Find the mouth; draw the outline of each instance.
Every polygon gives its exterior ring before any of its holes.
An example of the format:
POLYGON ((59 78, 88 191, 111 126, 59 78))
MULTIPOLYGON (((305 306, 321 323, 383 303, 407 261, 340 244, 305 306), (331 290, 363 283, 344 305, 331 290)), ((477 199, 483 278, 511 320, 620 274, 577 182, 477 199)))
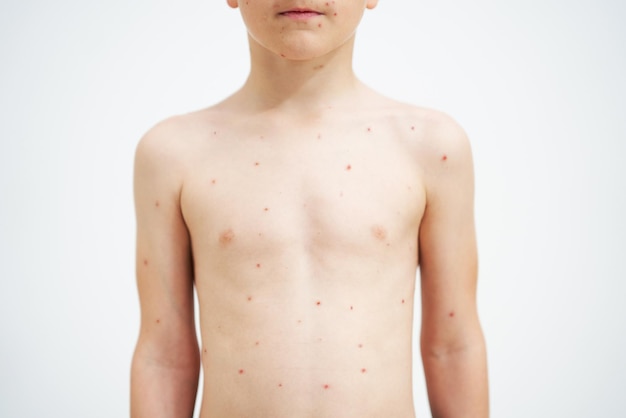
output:
POLYGON ((293 8, 295 9, 290 9, 279 13, 279 15, 287 17, 296 20, 304 20, 312 18, 323 15, 324 14, 311 9, 299 8, 293 8))

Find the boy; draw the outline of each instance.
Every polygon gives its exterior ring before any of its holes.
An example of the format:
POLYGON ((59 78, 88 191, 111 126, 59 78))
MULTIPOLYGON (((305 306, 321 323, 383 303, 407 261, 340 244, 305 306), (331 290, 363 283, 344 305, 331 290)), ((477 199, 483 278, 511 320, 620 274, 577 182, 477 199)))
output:
POLYGON ((374 9, 377 0, 227 0, 230 7, 239 8, 249 33, 251 72, 244 86, 232 96, 208 109, 164 121, 147 133, 138 146, 135 164, 135 200, 137 215, 137 277, 141 308, 141 329, 132 365, 131 413, 133 417, 191 417, 201 366, 205 375, 200 417, 220 418, 233 417, 415 417, 412 395, 412 315, 416 268, 421 266, 422 316, 421 349, 431 407, 434 417, 488 417, 488 402, 485 346, 475 304, 477 260, 473 216, 473 172, 470 148, 465 133, 452 119, 436 111, 412 107, 381 97, 356 80, 351 64, 355 31, 365 9, 374 9), (196 339, 193 306, 194 285, 199 299, 201 344, 196 339))

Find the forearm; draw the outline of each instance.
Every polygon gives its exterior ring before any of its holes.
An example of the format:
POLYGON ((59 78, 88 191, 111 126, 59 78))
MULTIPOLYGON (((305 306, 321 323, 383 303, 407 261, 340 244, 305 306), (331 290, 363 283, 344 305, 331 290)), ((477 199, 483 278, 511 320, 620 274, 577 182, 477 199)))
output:
POLYGON ((483 337, 475 339, 471 344, 460 346, 441 346, 422 344, 422 354, 430 404, 433 418, 485 418, 489 417, 489 405, 486 351, 483 337))
POLYGON ((159 361, 144 355, 138 348, 133 359, 131 373, 131 418, 192 418, 197 392, 200 366, 197 352, 183 364, 176 364, 171 362, 159 361))

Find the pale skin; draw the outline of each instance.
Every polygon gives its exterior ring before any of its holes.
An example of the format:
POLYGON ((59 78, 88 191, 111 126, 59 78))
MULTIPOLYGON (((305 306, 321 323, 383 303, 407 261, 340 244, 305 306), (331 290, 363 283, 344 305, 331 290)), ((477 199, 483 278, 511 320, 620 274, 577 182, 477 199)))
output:
POLYGON ((149 131, 138 145, 135 164, 135 201, 137 216, 137 278, 141 308, 141 328, 131 372, 131 415, 135 417, 192 417, 201 367, 204 375, 201 418, 254 417, 414 417, 412 386, 412 324, 416 270, 420 268, 422 300, 421 351, 433 417, 487 417, 489 413, 485 345, 476 307, 477 262, 473 207, 473 170, 470 146, 466 134, 451 117, 434 110, 407 105, 382 97, 358 81, 351 67, 354 32, 365 9, 375 8, 375 0, 331 2, 254 0, 248 3, 229 0, 229 6, 240 9, 250 35, 251 73, 243 87, 221 103, 204 110, 166 120, 149 131), (295 19, 282 12, 298 6, 319 12, 316 16, 295 19), (194 318, 194 287, 199 301, 200 341, 196 337, 194 318))

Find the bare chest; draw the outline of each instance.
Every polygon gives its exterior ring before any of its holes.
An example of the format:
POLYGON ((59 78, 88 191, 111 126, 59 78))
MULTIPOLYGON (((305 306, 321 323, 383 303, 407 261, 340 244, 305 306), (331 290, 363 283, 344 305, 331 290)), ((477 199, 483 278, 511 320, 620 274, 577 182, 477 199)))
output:
POLYGON ((198 152, 189 168, 181 198, 183 213, 195 245, 208 251, 230 248, 241 254, 263 251, 281 251, 295 247, 311 251, 323 248, 333 251, 339 247, 343 252, 365 255, 375 246, 391 246, 408 240, 417 241, 417 231, 425 207, 424 189, 419 168, 398 141, 386 134, 370 135, 366 133, 361 136, 352 134, 327 138, 314 135, 304 141, 296 132, 292 140, 251 137, 214 138, 213 143, 198 152))

